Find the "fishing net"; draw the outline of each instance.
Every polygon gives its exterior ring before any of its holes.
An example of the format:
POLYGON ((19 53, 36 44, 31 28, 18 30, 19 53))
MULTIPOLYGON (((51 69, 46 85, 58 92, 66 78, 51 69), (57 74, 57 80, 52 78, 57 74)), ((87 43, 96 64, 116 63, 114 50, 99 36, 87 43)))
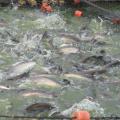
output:
POLYGON ((103 13, 101 15, 106 19, 107 19, 113 22, 113 23, 120 24, 120 1, 118 2, 111 1, 110 3, 109 1, 103 2, 99 2, 91 3, 87 1, 88 4, 94 7, 101 13, 103 13))

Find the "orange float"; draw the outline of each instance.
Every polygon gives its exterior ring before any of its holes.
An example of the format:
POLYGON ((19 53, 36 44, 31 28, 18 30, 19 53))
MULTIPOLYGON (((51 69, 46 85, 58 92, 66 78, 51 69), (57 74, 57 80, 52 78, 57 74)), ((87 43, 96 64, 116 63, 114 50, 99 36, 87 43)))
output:
POLYGON ((83 14, 83 12, 79 10, 76 10, 74 14, 76 17, 81 17, 83 14))
POLYGON ((42 3, 42 6, 41 4, 40 9, 43 11, 41 12, 46 12, 46 9, 48 5, 48 3, 42 3))
POLYGON ((42 6, 41 4, 40 8, 42 11, 43 12, 48 12, 49 13, 53 11, 52 7, 49 5, 47 4, 49 3, 42 3, 42 6))
POLYGON ((74 112, 72 116, 73 119, 71 120, 90 120, 90 113, 87 111, 77 111, 79 112, 74 112))

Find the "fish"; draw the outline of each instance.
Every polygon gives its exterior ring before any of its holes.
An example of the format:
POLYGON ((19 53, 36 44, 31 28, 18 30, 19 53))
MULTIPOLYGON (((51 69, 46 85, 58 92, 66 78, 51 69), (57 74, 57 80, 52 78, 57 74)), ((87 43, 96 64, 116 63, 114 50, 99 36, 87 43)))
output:
POLYGON ((41 67, 41 73, 49 74, 52 73, 52 69, 53 70, 57 67, 55 66, 50 66, 48 67, 41 67))
POLYGON ((81 42, 82 41, 86 42, 84 41, 88 42, 94 39, 94 35, 90 35, 92 34, 88 35, 88 32, 84 31, 83 30, 80 34, 81 38, 81 42))
POLYGON ((31 76, 35 77, 33 76, 42 77, 51 78, 56 77, 56 74, 51 74, 45 73, 41 73, 41 71, 37 71, 35 69, 31 74, 31 76))
POLYGON ((74 40, 63 36, 62 38, 61 36, 61 42, 62 40, 63 44, 72 44, 77 42, 75 41, 74 40))
POLYGON ((83 76, 83 75, 76 73, 67 73, 63 75, 65 76, 63 77, 68 78, 73 78, 77 79, 90 81, 88 78, 83 76))
POLYGON ((65 42, 70 42, 68 41, 69 39, 72 43, 73 41, 76 42, 80 42, 81 41, 79 36, 78 38, 78 35, 76 35, 68 33, 60 33, 60 36, 67 39, 64 40, 68 40, 65 42))
POLYGON ((35 62, 19 62, 21 63, 17 63, 10 67, 7 71, 5 75, 6 75, 5 79, 7 80, 11 80, 23 77, 23 76, 31 71, 36 64, 35 62))
POLYGON ((6 86, 0 85, 0 90, 10 90, 10 88, 6 86))
POLYGON ((36 103, 34 104, 33 104, 27 107, 26 110, 28 112, 35 112, 36 111, 43 112, 53 110, 51 109, 55 108, 52 104, 48 103, 36 103))
POLYGON ((61 47, 59 50, 59 52, 65 55, 72 54, 79 53, 79 49, 74 47, 61 47))
POLYGON ((70 44, 64 43, 66 44, 62 44, 58 47, 62 48, 60 47, 69 47, 71 45, 72 47, 72 44, 70 44))
POLYGON ((62 86, 61 85, 53 80, 46 77, 34 77, 29 80, 32 81, 33 84, 36 84, 40 86, 45 86, 57 88, 62 86))
POLYGON ((46 91, 38 90, 25 90, 27 89, 23 90, 19 92, 21 96, 26 97, 24 98, 29 97, 38 97, 43 98, 54 99, 52 98, 59 96, 55 93, 47 93, 46 91))
POLYGON ((34 97, 47 98, 52 99, 53 97, 53 96, 48 94, 37 92, 25 92, 27 93, 23 93, 22 96, 25 97, 34 97))
POLYGON ((57 73, 61 73, 62 71, 62 70, 61 66, 57 65, 53 65, 55 66, 45 67, 41 67, 41 69, 40 73, 47 74, 51 75, 49 74, 53 73, 56 74, 57 73))

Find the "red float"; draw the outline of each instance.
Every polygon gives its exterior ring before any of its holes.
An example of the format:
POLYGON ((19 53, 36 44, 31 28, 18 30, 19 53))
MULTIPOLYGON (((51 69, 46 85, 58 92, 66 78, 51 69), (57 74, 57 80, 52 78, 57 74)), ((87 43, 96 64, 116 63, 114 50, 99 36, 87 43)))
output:
POLYGON ((87 111, 77 111, 79 112, 74 112, 72 117, 73 119, 71 120, 90 120, 90 113, 87 111))
POLYGON ((74 14, 76 17, 81 17, 83 14, 83 12, 79 10, 76 10, 74 14))

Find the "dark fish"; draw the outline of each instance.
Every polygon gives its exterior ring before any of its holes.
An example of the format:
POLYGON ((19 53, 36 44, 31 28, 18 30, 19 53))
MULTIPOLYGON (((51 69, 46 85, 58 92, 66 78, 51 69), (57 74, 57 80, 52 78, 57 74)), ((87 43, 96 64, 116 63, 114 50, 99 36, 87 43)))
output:
POLYGON ((35 112, 36 111, 43 112, 53 110, 51 109, 56 108, 54 106, 49 103, 36 103, 34 104, 33 104, 27 107, 26 110, 28 112, 35 112))

